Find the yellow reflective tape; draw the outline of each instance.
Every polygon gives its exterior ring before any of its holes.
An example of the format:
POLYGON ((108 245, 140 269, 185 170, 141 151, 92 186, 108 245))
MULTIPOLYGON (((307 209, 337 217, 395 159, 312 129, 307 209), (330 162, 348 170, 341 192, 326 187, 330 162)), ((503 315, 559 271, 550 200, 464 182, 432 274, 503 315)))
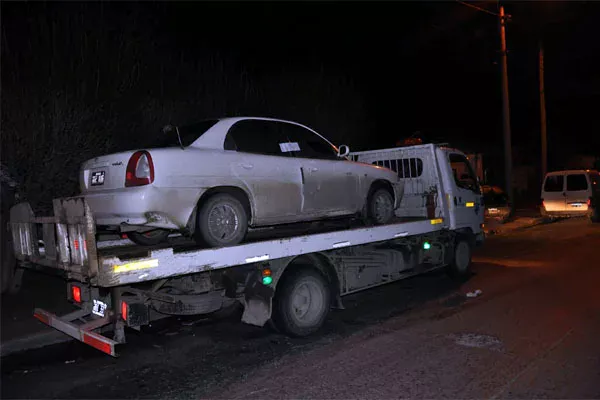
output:
POLYGON ((441 224, 443 221, 443 219, 439 218, 438 219, 434 219, 430 220, 431 224, 433 225, 437 224, 441 224))
POLYGON ((473 202, 466 202, 466 207, 474 207, 475 205, 475 203, 473 202))
POLYGON ((150 268, 158 267, 159 263, 157 259, 150 260, 138 261, 120 265, 113 265, 113 271, 116 273, 132 271, 150 268))

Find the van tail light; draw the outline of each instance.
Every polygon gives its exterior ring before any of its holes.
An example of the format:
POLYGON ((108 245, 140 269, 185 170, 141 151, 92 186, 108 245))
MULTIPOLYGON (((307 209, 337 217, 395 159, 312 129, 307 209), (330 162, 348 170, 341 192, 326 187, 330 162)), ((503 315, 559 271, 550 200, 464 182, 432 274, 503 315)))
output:
POLYGON ((128 187, 148 185, 154 182, 154 167, 152 157, 148 151, 137 151, 130 158, 127 165, 125 186, 128 187))
POLYGON ((588 208, 592 206, 592 197, 589 197, 587 201, 587 204, 588 208))
POLYGON ((545 209, 545 203, 544 199, 541 199, 541 207, 545 209))

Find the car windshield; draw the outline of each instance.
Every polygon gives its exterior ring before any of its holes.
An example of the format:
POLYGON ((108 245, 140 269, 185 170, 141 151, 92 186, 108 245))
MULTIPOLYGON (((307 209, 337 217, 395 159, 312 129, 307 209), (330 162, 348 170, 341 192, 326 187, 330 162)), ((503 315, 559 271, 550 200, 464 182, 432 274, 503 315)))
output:
POLYGON ((177 128, 174 126, 168 126, 163 129, 162 136, 158 143, 158 147, 179 147, 182 145, 185 147, 189 146, 219 121, 217 120, 205 120, 199 122, 183 126, 178 126, 177 128), (181 139, 181 145, 179 142, 177 131, 178 128, 181 139))

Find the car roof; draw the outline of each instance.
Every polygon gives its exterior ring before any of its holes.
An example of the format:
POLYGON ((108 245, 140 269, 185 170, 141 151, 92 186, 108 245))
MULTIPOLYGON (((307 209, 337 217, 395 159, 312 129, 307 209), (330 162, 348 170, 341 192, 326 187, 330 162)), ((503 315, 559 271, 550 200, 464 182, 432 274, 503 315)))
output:
POLYGON ((241 116, 237 117, 233 117, 215 118, 218 122, 209 129, 201 136, 192 143, 190 147, 217 149, 222 150, 225 136, 229 130, 229 128, 237 122, 244 120, 259 120, 279 122, 288 123, 300 126, 319 136, 331 145, 335 147, 330 141, 308 126, 293 121, 266 117, 241 116))
POLYGON ((573 169, 571 170, 562 170, 549 172, 545 175, 550 176, 554 175, 573 174, 590 174, 588 173, 596 174, 599 172, 598 171, 590 169, 573 169))

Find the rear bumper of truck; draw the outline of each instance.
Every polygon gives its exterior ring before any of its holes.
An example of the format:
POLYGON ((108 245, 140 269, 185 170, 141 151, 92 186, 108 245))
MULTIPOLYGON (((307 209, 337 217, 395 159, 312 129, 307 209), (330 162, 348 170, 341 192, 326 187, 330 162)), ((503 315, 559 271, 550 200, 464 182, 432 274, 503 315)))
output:
POLYGON ((87 312, 80 310, 62 317, 57 316, 47 311, 40 309, 35 309, 33 316, 45 324, 55 329, 97 349, 105 353, 114 357, 118 356, 114 347, 119 343, 91 330, 96 329, 111 323, 110 317, 105 317, 91 320, 91 321, 77 326, 73 321, 82 318, 87 312))

